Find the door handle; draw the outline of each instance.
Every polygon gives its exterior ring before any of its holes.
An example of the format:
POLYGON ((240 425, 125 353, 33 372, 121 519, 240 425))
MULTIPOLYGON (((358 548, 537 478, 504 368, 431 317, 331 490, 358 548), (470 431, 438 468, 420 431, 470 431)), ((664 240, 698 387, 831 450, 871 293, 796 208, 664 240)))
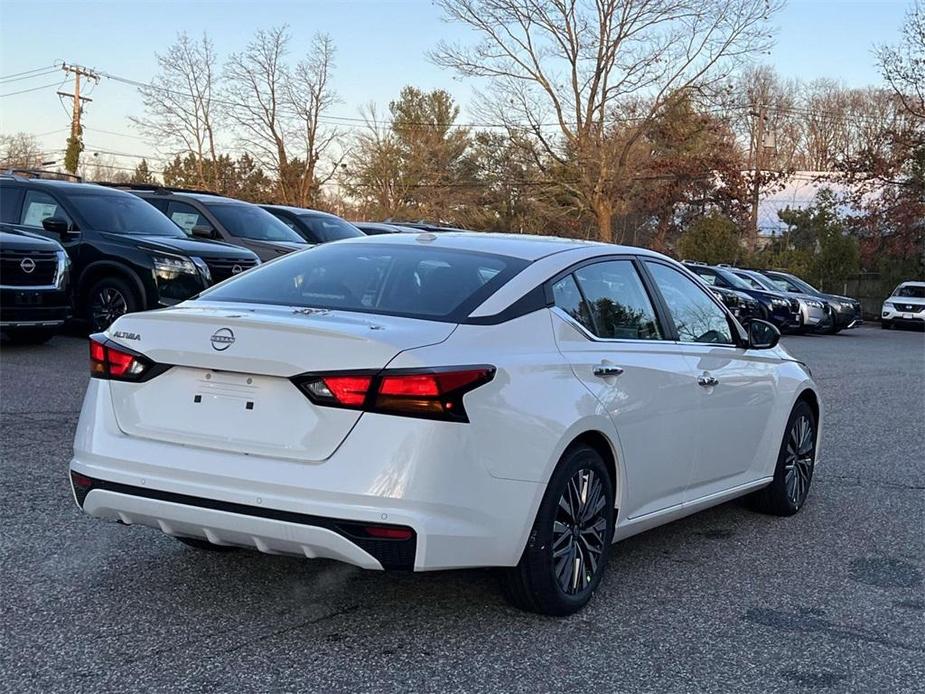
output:
POLYGON ((715 377, 705 374, 698 377, 697 381, 699 386, 708 387, 712 387, 718 385, 719 381, 715 377))
POLYGON ((594 375, 603 378, 619 376, 624 372, 624 369, 618 366, 608 366, 602 365, 594 367, 593 372, 594 375))

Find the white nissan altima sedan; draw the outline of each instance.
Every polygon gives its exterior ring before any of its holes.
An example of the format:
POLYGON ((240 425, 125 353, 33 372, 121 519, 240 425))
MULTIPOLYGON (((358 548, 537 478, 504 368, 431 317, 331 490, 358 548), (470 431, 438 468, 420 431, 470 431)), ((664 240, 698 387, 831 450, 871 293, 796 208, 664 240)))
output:
POLYGON ((743 327, 692 273, 663 255, 635 248, 553 238, 489 234, 425 233, 346 240, 290 255, 232 278, 173 308, 124 316, 90 341, 90 381, 75 439, 71 478, 76 503, 91 516, 154 527, 198 549, 255 548, 264 552, 336 559, 367 569, 435 570, 468 567, 502 567, 506 592, 518 607, 549 614, 569 614, 585 606, 604 574, 612 542, 747 493, 759 511, 793 515, 806 500, 818 450, 821 404, 809 371, 779 345, 775 327, 757 319, 743 327))

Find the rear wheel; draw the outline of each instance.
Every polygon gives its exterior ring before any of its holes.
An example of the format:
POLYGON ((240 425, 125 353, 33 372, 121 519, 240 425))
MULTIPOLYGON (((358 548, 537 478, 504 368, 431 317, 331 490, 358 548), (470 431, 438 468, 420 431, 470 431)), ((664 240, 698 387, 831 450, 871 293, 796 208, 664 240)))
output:
POLYGON ((87 315, 92 331, 97 332, 105 330, 120 316, 140 309, 140 302, 133 290, 126 281, 117 277, 109 277, 99 281, 92 286, 87 296, 87 315))
POLYGON ((580 445, 570 449, 563 455, 547 488, 522 557, 517 566, 506 570, 503 578, 505 593, 513 604, 522 609, 543 614, 561 616, 574 613, 586 605, 599 584, 605 570, 613 534, 614 516, 614 491, 607 466, 599 453, 588 446, 580 445))
POLYGON ((789 419, 780 450, 773 480, 771 484, 752 495, 751 500, 756 510, 774 515, 787 516, 795 514, 805 502, 814 472, 817 437, 817 425, 815 415, 807 402, 801 400, 794 408, 789 419))
POLYGON ((235 551, 239 548, 232 546, 220 545, 212 543, 206 540, 194 538, 175 536, 176 540, 190 547, 198 550, 216 552, 222 553, 235 551))
POLYGON ((31 345, 36 345, 45 343, 55 334, 55 330, 48 328, 17 328, 4 331, 9 341, 14 344, 31 345))

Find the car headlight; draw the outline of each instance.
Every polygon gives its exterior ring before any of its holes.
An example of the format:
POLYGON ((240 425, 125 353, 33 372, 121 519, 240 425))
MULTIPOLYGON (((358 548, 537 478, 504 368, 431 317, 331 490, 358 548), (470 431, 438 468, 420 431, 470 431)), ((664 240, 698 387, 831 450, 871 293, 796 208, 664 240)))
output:
POLYGON ((71 263, 69 256, 66 251, 62 250, 56 251, 57 262, 65 268, 69 267, 71 263))
POLYGON ((895 309, 895 307, 892 303, 888 302, 884 302, 883 305, 883 310, 891 310, 895 309))
POLYGON ((152 258, 156 276, 159 278, 167 280, 174 279, 182 274, 198 274, 197 266, 190 259, 178 256, 154 255, 152 258))
POLYGON ((779 298, 772 298, 771 301, 772 305, 780 307, 789 307, 789 303, 787 300, 779 298))
POLYGON ((823 303, 819 301, 811 299, 804 300, 809 307, 816 308, 820 309, 823 308, 823 303))

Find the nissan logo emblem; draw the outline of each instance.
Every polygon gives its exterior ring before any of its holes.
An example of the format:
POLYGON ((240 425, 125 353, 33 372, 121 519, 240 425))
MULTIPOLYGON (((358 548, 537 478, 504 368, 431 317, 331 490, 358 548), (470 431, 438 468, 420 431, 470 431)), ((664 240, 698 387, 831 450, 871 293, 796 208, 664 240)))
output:
POLYGON ((237 264, 236 264, 232 267, 231 271, 233 275, 235 275, 240 274, 243 270, 242 266, 237 264))
POLYGON ((213 348, 218 351, 223 351, 229 348, 235 341, 234 334, 231 329, 225 328, 221 328, 211 335, 211 344, 213 348))
POLYGON ((20 265, 23 272, 29 274, 33 272, 36 267, 36 263, 32 258, 26 257, 21 260, 20 265))

